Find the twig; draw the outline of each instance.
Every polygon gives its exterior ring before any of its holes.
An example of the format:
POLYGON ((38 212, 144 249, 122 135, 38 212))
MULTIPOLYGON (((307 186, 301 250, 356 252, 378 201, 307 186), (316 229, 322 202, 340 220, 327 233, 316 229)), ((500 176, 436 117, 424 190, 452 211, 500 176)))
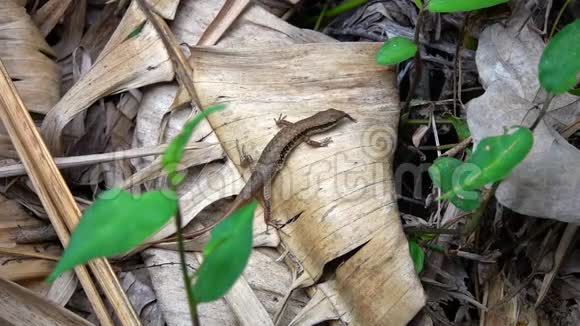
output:
POLYGON ((193 106, 197 107, 199 110, 203 110, 195 89, 194 84, 192 79, 193 73, 192 69, 180 48, 176 39, 166 23, 161 17, 151 10, 148 4, 143 0, 138 0, 138 4, 159 35, 165 46, 174 65, 178 80, 185 88, 189 93, 193 106))
POLYGON ((540 291, 539 292, 538 297, 534 306, 537 307, 540 305, 547 294, 550 287, 558 272, 565 255, 569 248, 578 229, 578 225, 573 224, 569 223, 560 239, 558 246, 555 252, 553 268, 549 273, 545 274, 540 291))
POLYGON ((543 118, 547 112, 550 104, 554 96, 553 94, 549 94, 545 101, 541 110, 536 119, 530 127, 530 130, 533 132, 543 118))
POLYGON ((227 30, 250 3, 250 0, 226 0, 218 14, 207 27, 197 43, 198 46, 208 46, 215 45, 227 30))
MULTIPOLYGON (((58 158, 54 158, 55 163, 59 169, 88 165, 125 159, 130 159, 162 154, 168 145, 158 145, 156 146, 152 146, 140 148, 136 148, 122 151, 108 153, 84 155, 58 158)), ((17 176, 26 174, 26 170, 24 164, 19 163, 0 167, 0 178, 4 177, 17 176)), ((209 148, 209 146, 199 145, 188 145, 185 149, 186 150, 209 148)))
POLYGON ((499 307, 507 303, 508 302, 528 285, 538 273, 537 271, 542 261, 542 259, 545 255, 547 251, 547 245, 551 239, 553 233, 555 232, 553 228, 549 230, 540 247, 541 248, 535 264, 532 267, 532 271, 525 280, 521 282, 519 286, 518 286, 510 293, 504 297, 501 301, 497 303, 493 306, 488 309, 490 311, 499 307))
POLYGON ((547 3, 547 5, 545 15, 544 27, 542 33, 544 36, 547 32, 548 28, 548 22, 551 9, 553 4, 553 0, 548 0, 547 3))
POLYGON ((556 19, 555 20, 549 35, 549 39, 551 39, 554 34, 558 24, 564 12, 567 7, 571 2, 571 0, 567 0, 564 4, 560 10, 556 19))
POLYGON ((453 72, 454 76, 453 81, 454 85, 453 90, 453 105, 454 115, 457 115, 457 110, 456 106, 458 101, 463 105, 461 98, 462 90, 462 66, 461 53, 463 48, 463 44, 465 32, 466 27, 469 21, 470 13, 467 13, 464 19, 461 30, 459 35, 460 39, 457 45, 454 60, 454 68, 453 72))
POLYGON ((472 137, 470 136, 459 143, 457 144, 453 147, 442 154, 442 156, 447 156, 452 157, 456 155, 460 152, 464 150, 466 147, 470 145, 472 141, 472 137))
POLYGON ((422 75, 422 69, 421 54, 419 40, 421 29, 423 22, 423 18, 426 13, 425 9, 421 9, 418 15, 415 28, 414 38, 414 42, 417 46, 417 51, 414 57, 415 75, 411 80, 408 94, 404 105, 401 111, 403 114, 408 112, 411 100, 415 93, 417 86, 422 75))
POLYGON ((60 258, 56 256, 45 254, 40 253, 21 250, 14 248, 12 248, 0 247, 0 253, 8 255, 12 255, 25 257, 36 258, 54 261, 58 261, 60 258))
MULTIPOLYGON (((0 117, 15 147, 26 166, 29 175, 40 199, 63 245, 69 244, 70 236, 69 230, 74 229, 79 220, 80 212, 65 182, 59 172, 37 129, 8 74, 2 61, 0 61, 0 117)), ((92 261, 89 265, 109 298, 116 312, 122 321, 126 321, 126 325, 139 325, 139 320, 128 301, 110 266, 104 258, 92 261)), ((106 325, 114 325, 102 300, 85 266, 76 266, 75 271, 101 324, 106 325)))

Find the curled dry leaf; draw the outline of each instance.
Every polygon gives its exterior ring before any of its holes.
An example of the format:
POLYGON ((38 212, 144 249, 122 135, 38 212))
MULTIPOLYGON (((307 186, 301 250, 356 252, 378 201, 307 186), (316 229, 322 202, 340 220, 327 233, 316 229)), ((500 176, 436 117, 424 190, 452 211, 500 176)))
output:
MULTIPOLYGON (((48 113, 42 125, 42 132, 45 140, 50 149, 56 154, 63 153, 62 130, 71 120, 101 97, 139 87, 173 79, 173 68, 168 55, 156 31, 150 23, 145 23, 141 32, 134 36, 129 38, 132 32, 146 19, 136 2, 132 2, 123 19, 107 44, 91 68, 63 97, 48 113)), ((172 1, 157 1, 154 8, 159 12, 164 13, 164 17, 175 12, 176 6, 180 1, 174 0, 172 1)))
POLYGON ((33 18, 34 21, 42 32, 42 35, 47 36, 50 32, 62 18, 70 4, 71 4, 72 0, 49 0, 37 11, 33 18))
POLYGON ((324 134, 333 138, 333 143, 326 148, 310 148, 301 145, 290 156, 273 184, 273 218, 279 223, 285 224, 280 233, 287 247, 304 267, 304 272, 296 284, 311 285, 320 277, 325 264, 359 248, 358 252, 344 263, 338 272, 339 294, 352 308, 352 318, 368 325, 380 324, 382 320, 391 320, 395 324, 403 324, 412 318, 424 302, 423 293, 407 250, 407 243, 402 231, 391 182, 392 178, 390 164, 396 142, 396 128, 399 112, 395 88, 391 87, 392 70, 374 64, 374 55, 380 45, 365 43, 329 43, 243 49, 226 49, 194 48, 190 64, 195 67, 194 76, 200 100, 207 104, 226 99, 231 103, 226 110, 207 117, 234 163, 239 161, 235 141, 239 141, 253 157, 257 157, 266 144, 277 131, 273 119, 281 114, 287 115, 290 122, 298 120, 330 107, 345 111, 358 120, 356 124, 343 124, 324 134), (386 293, 378 301, 377 293, 386 293))
POLYGON ((19 1, 9 0, 2 0, 0 4, 0 58, 5 64, 10 76, 14 82, 18 91, 29 111, 45 114, 60 99, 60 72, 56 63, 51 59, 54 55, 53 51, 44 39, 23 6, 19 1))

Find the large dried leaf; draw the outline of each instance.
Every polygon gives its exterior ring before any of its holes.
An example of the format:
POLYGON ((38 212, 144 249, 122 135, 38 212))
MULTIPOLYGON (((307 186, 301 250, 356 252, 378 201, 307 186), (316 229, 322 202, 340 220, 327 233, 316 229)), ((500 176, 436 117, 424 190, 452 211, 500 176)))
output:
MULTIPOLYGON (((536 94, 540 88, 538 77, 538 64, 545 44, 539 35, 525 26, 520 28, 528 15, 523 13, 515 17, 507 27, 497 24, 486 28, 481 34, 476 58, 481 81, 486 90, 484 95, 469 102, 467 106, 467 116, 469 127, 476 142, 486 137, 502 134, 504 129, 516 125, 530 125, 540 111, 534 105, 542 106, 545 96, 536 94)), ((580 170, 577 165, 580 160, 580 152, 556 131, 575 122, 580 115, 580 99, 568 94, 563 94, 555 98, 550 106, 550 111, 534 132, 534 145, 528 156, 501 184, 496 194, 497 199, 504 205, 521 214, 576 223, 580 220, 580 203, 577 199, 580 192, 580 170)))
POLYGON ((35 25, 23 6, 12 0, 2 0, 0 4, 0 58, 4 63, 24 102, 30 111, 40 113, 46 113, 60 99, 60 74, 58 66, 51 58, 55 55, 35 25))
MULTIPOLYGON (((54 153, 62 153, 62 132, 64 127, 77 115, 86 109, 97 100, 104 96, 151 84, 173 79, 173 68, 162 42, 154 28, 150 23, 146 23, 139 35, 128 37, 145 19, 144 13, 138 8, 137 2, 133 2, 113 35, 92 67, 63 97, 48 113, 43 123, 42 130, 46 143, 54 153)), ((179 0, 153 1, 157 11, 166 15, 174 13, 179 0)))
MULTIPOLYGON (((391 87, 392 70, 376 65, 373 58, 380 45, 360 43, 329 43, 246 49, 223 49, 195 48, 191 60, 199 98, 205 105, 226 99, 231 103, 226 110, 208 118, 233 162, 240 162, 234 142, 238 141, 256 158, 277 130, 272 119, 285 113, 290 121, 302 119, 319 110, 331 107, 346 111, 359 121, 355 124, 344 124, 323 135, 333 137, 334 142, 328 147, 315 149, 300 145, 291 156, 274 182, 273 205, 273 218, 280 223, 288 223, 280 232, 285 245, 302 264, 305 271, 297 284, 311 285, 320 277, 325 264, 362 246, 359 252, 343 265, 344 275, 341 295, 353 310, 342 318, 362 318, 367 325, 378 324, 380 320, 391 320, 396 324, 410 320, 425 300, 408 253, 398 248, 406 248, 406 239, 402 233, 395 196, 392 191, 390 162, 393 156, 399 110, 395 89, 391 87), (350 265, 356 267, 357 275, 374 275, 366 278, 356 277, 349 272, 350 265), (376 301, 375 291, 389 294, 376 301), (375 300, 361 300, 374 296, 375 300), (383 277, 377 270, 385 271, 383 277)), ((217 179, 231 178, 221 173, 217 179)))
MULTIPOLYGON (((306 270, 301 284, 312 284, 317 280, 326 263, 359 248, 353 259, 346 261, 340 280, 340 297, 349 309, 335 309, 334 313, 321 319, 363 320, 380 325, 386 320, 403 323, 413 317, 424 302, 424 296, 407 250, 399 250, 408 247, 401 228, 391 182, 390 163, 398 119, 398 100, 392 84, 393 71, 375 64, 374 55, 381 44, 312 44, 296 46, 291 43, 332 42, 327 36, 294 28, 256 6, 250 6, 220 41, 218 47, 241 47, 254 43, 269 44, 269 47, 220 50, 194 47, 192 63, 196 88, 204 107, 219 101, 231 101, 227 109, 208 119, 216 131, 217 139, 208 125, 201 124, 193 138, 223 144, 230 159, 225 164, 213 163, 204 167, 201 173, 186 181, 181 199, 184 221, 189 222, 204 208, 218 199, 237 193, 245 183, 238 170, 247 176, 250 172, 237 166, 239 159, 234 140, 239 140, 253 156, 257 157, 265 145, 278 130, 273 121, 280 113, 286 114, 292 122, 329 107, 345 110, 360 120, 357 124, 345 124, 325 134, 334 138, 334 143, 327 148, 313 149, 303 145, 298 147, 274 183, 274 217, 284 222, 302 212, 299 218, 285 227, 281 233, 292 253, 300 256, 306 270), (351 266, 362 266, 361 274, 374 275, 365 281, 349 282, 351 266), (351 302, 374 291, 384 294, 376 303, 363 300, 357 303, 351 302), (375 270, 382 271, 375 279, 375 270)), ((152 145, 175 134, 183 124, 188 114, 176 113, 170 121, 167 135, 159 126, 176 86, 154 86, 144 94, 144 104, 139 113, 136 133, 138 145, 152 145)), ((202 30, 216 13, 222 1, 184 1, 173 26, 179 41, 195 45, 202 30)), ((275 238, 263 233, 263 224, 257 224, 255 243, 272 242, 275 238)), ((167 314, 177 319, 178 314, 187 319, 187 309, 176 313, 174 305, 166 302, 167 314)), ((176 228, 170 225, 157 236, 162 237, 172 234, 176 228)), ((325 297, 322 303, 334 308, 336 303, 325 297)), ((147 251, 146 258, 153 252, 163 260, 163 252, 147 251)), ((264 282, 269 282, 268 276, 264 275, 264 282)), ((261 210, 256 217, 261 221, 261 210)))

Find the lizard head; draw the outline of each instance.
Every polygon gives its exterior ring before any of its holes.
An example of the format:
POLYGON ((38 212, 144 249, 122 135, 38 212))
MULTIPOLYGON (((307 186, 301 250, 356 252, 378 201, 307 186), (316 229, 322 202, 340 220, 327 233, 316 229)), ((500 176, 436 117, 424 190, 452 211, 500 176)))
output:
POLYGON ((345 112, 335 109, 332 108, 318 113, 316 114, 319 115, 323 116, 325 120, 333 121, 334 122, 338 122, 344 118, 346 118, 356 123, 356 119, 355 119, 345 112))

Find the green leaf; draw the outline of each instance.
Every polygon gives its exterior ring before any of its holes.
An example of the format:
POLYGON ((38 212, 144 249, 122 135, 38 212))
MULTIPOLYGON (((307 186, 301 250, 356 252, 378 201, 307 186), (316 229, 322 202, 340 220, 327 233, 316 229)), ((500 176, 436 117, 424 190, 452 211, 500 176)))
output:
POLYGON ((117 255, 127 252, 145 240, 170 220, 177 210, 177 198, 174 192, 168 191, 152 191, 139 195, 134 195, 119 188, 115 188, 102 193, 93 204, 84 211, 79 223, 72 234, 71 239, 62 257, 46 281, 51 282, 62 273, 78 265, 85 263, 94 258, 117 255))
POLYGON ((129 39, 133 38, 139 35, 143 29, 147 21, 148 20, 144 20, 126 37, 125 41, 129 39))
POLYGON ((460 141, 462 141, 466 139, 471 136, 471 134, 468 126, 466 121, 450 114, 449 114, 444 117, 448 118, 452 125, 453 125, 458 136, 460 141))
POLYGON ((403 37, 394 37, 386 41, 379 50, 377 54, 376 59, 377 63, 383 65, 388 65, 397 64, 401 62, 414 56, 417 51, 417 47, 415 43, 408 39, 403 37))
POLYGON ((452 12, 471 11, 491 7, 500 4, 508 2, 510 0, 431 0, 428 4, 428 10, 432 12, 448 13, 452 12))
POLYGON ((184 149, 192 134, 195 126, 211 113, 224 108, 225 104, 220 104, 205 109, 185 124, 181 132, 171 141, 164 154, 162 160, 162 165, 167 172, 171 183, 176 187, 183 179, 183 177, 177 173, 178 165, 182 158, 184 149))
POLYGON ((466 163, 455 169, 453 180, 453 189, 438 199, 448 199, 463 192, 480 188, 489 183, 498 181, 508 176, 511 172, 519 163, 523 161, 533 146, 533 134, 528 128, 522 127, 515 127, 506 134, 499 136, 487 137, 481 140, 466 163))
POLYGON ((576 84, 576 77, 580 70, 580 18, 566 26, 552 38, 544 50, 539 65, 539 79, 542 87, 551 92, 558 94, 566 92, 573 88, 576 84))
POLYGON ((576 96, 580 96, 580 87, 576 88, 575 88, 569 91, 570 94, 576 96))
POLYGON ((415 0, 415 3, 419 10, 422 10, 423 9, 423 5, 422 0, 415 0))
POLYGON ((418 245, 416 241, 412 240, 409 240, 409 246, 410 254, 414 264, 415 269, 417 273, 417 274, 421 273, 424 267, 425 255, 423 249, 418 245))
MULTIPOLYGON (((433 165, 428 170, 428 172, 435 185, 440 188, 443 193, 447 193, 453 189, 454 177, 461 177, 466 178, 464 173, 462 177, 456 172, 460 171, 457 169, 464 164, 462 161, 451 157, 440 157, 434 161, 433 165)), ((470 190, 468 191, 460 191, 456 194, 448 199, 454 205, 464 211, 472 211, 478 208, 480 204, 480 191, 476 190, 470 190)))
POLYGON ((252 228, 254 212, 257 205, 256 201, 253 201, 249 204, 244 206, 237 210, 215 227, 212 232, 210 241, 206 245, 203 252, 204 257, 203 262, 196 274, 197 278, 192 290, 195 302, 200 303, 214 301, 225 295, 242 273, 246 265, 250 255, 252 247, 252 228))

